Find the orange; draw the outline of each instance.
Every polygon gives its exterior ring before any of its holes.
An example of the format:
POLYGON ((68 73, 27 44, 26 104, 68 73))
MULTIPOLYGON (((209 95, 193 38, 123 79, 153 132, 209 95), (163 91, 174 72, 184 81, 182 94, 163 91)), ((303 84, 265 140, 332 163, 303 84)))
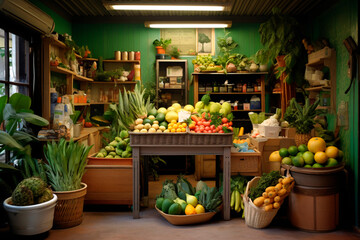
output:
POLYGON ((186 128, 182 128, 181 130, 182 132, 186 132, 186 128))
POLYGON ((337 147, 333 146, 328 146, 330 147, 327 147, 325 151, 326 155, 330 158, 337 158, 339 154, 339 149, 337 147))
POLYGON ((308 150, 314 153, 320 152, 324 152, 326 149, 326 143, 322 138, 318 137, 314 137, 310 139, 308 143, 308 150))
POLYGON ((190 204, 188 204, 185 209, 185 215, 190 215, 197 214, 196 209, 190 204))
POLYGON ((328 158, 328 157, 325 152, 316 152, 314 158, 315 162, 320 163, 318 164, 323 164, 327 162, 328 158))
POLYGON ((185 127, 188 125, 186 123, 182 123, 182 126, 185 127))
POLYGON ((177 131, 173 128, 172 130, 171 128, 171 132, 175 132, 177 131))
POLYGON ((175 131, 178 132, 182 132, 181 128, 179 128, 175 131))
POLYGON ((171 120, 171 124, 172 123, 176 124, 178 122, 175 120, 171 120))

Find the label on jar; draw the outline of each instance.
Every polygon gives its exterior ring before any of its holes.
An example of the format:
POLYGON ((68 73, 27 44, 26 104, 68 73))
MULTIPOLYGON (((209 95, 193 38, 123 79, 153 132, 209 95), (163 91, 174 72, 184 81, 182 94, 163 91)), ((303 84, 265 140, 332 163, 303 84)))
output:
POLYGON ((138 52, 135 52, 135 60, 140 60, 141 59, 141 55, 140 51, 136 51, 138 52))

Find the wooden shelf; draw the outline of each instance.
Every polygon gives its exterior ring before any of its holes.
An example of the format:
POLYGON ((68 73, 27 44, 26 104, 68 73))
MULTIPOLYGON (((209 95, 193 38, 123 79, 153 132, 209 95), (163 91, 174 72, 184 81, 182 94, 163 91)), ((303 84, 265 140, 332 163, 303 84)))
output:
POLYGON ((80 75, 74 74, 74 78, 75 80, 84 81, 93 82, 94 80, 90 78, 85 77, 80 75))
POLYGON ((114 84, 130 85, 134 85, 138 82, 134 81, 131 81, 119 82, 107 81, 109 82, 101 81, 94 81, 91 83, 96 84, 112 84, 116 85, 114 84))
POLYGON ((94 58, 81 58, 78 60, 85 61, 98 61, 98 59, 94 58))
POLYGON ((224 74, 226 73, 210 72, 195 72, 191 74, 194 75, 266 75, 269 73, 267 72, 244 72, 230 73, 224 74))
POLYGON ((184 88, 158 88, 161 90, 184 90, 184 88))
POLYGON ((140 60, 103 60, 104 63, 136 63, 140 64, 140 60))
POLYGON ((329 106, 319 106, 315 109, 324 110, 328 110, 332 108, 329 106))
MULTIPOLYGON (((211 95, 216 94, 222 95, 223 94, 230 94, 228 95, 235 94, 242 94, 247 95, 256 94, 260 94, 261 96, 261 92, 245 92, 247 93, 239 92, 222 92, 216 93, 210 92, 212 93, 208 93, 211 95)), ((198 92, 198 94, 206 94, 206 92, 198 92)))
POLYGON ((90 106, 90 103, 75 103, 72 105, 77 106, 90 106))
POLYGON ((113 102, 91 102, 90 105, 103 105, 101 104, 105 105, 110 104, 113 102))
POLYGON ((92 82, 93 80, 93 79, 78 75, 74 72, 68 69, 57 66, 51 66, 50 68, 52 72, 55 72, 65 74, 73 75, 74 77, 74 79, 81 81, 85 81, 92 82))
POLYGON ((315 87, 305 88, 306 91, 331 91, 331 87, 318 86, 320 87, 315 87))
POLYGON ((56 39, 51 37, 50 40, 51 38, 51 44, 62 48, 69 48, 65 45, 66 44, 56 39))
POLYGON ((232 112, 248 112, 257 111, 261 111, 261 109, 251 109, 249 110, 232 110, 232 112))

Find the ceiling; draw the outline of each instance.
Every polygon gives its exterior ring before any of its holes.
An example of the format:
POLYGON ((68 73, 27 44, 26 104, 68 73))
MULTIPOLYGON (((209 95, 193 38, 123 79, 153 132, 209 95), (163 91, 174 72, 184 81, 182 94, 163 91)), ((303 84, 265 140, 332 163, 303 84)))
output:
POLYGON ((229 20, 237 22, 262 21, 271 15, 271 9, 274 7, 279 7, 283 13, 295 16, 311 16, 320 12, 332 5, 337 0, 201 0, 193 1, 185 0, 181 1, 175 0, 151 0, 130 0, 122 1, 108 0, 104 2, 108 2, 145 3, 159 3, 172 4, 176 3, 205 4, 213 3, 226 5, 226 11, 222 12, 206 12, 184 11, 179 12, 171 11, 121 11, 107 10, 104 5, 102 0, 40 0, 46 5, 55 11, 64 18, 71 21, 85 21, 90 22, 97 21, 110 21, 137 22, 153 20, 195 20, 199 21, 204 20, 229 20))

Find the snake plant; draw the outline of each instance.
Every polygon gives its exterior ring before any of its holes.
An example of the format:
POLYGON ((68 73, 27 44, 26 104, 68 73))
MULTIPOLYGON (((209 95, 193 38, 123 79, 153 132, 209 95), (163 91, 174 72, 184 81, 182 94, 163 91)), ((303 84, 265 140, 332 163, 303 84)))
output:
POLYGON ((44 154, 48 163, 45 166, 47 173, 48 181, 52 187, 55 191, 69 191, 76 190, 81 188, 81 180, 85 171, 85 168, 87 164, 87 157, 90 150, 92 146, 86 146, 72 140, 68 142, 64 139, 62 139, 58 142, 48 142, 47 146, 44 146, 44 154))

